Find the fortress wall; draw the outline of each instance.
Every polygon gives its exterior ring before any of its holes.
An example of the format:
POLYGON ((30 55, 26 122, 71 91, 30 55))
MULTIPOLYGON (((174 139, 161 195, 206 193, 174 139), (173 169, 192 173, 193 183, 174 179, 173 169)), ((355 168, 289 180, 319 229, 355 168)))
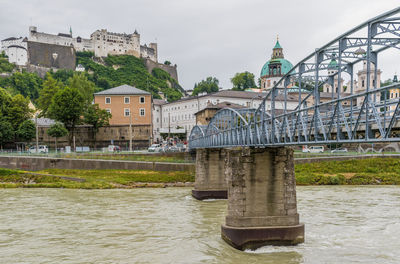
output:
POLYGON ((56 45, 44 43, 34 42, 28 41, 28 48, 29 64, 49 68, 71 69, 73 70, 75 69, 76 57, 75 50, 71 45, 70 47, 66 46, 56 45))
POLYGON ((177 82, 178 80, 178 76, 176 63, 174 66, 170 65, 161 64, 148 59, 144 59, 145 63, 145 65, 149 73, 151 73, 154 68, 159 68, 169 73, 173 79, 174 78, 177 82))

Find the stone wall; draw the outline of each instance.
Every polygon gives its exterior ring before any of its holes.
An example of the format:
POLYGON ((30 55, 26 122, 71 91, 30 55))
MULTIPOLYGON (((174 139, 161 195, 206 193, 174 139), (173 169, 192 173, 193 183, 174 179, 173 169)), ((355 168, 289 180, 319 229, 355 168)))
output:
POLYGON ((49 68, 53 68, 68 69, 75 70, 76 56, 74 47, 70 46, 65 46, 57 45, 35 42, 28 41, 28 63, 34 65, 49 68))
POLYGON ((53 70, 53 72, 55 72, 59 69, 55 68, 50 68, 41 66, 33 65, 28 64, 26 67, 20 67, 21 70, 25 70, 31 73, 35 73, 39 75, 41 78, 45 78, 47 72, 50 72, 48 71, 53 70))
POLYGON ((0 168, 19 169, 33 171, 55 168, 58 169, 95 169, 138 170, 170 171, 186 171, 194 173, 194 168, 193 164, 187 163, 150 162, 125 161, 113 160, 100 160, 78 159, 68 159, 58 158, 40 157, 18 156, 0 156, 0 168))
POLYGON ((145 65, 149 73, 151 73, 154 68, 159 68, 169 73, 173 79, 174 78, 177 82, 178 80, 178 76, 176 63, 174 66, 168 65, 163 64, 155 62, 149 59, 144 59, 145 65))

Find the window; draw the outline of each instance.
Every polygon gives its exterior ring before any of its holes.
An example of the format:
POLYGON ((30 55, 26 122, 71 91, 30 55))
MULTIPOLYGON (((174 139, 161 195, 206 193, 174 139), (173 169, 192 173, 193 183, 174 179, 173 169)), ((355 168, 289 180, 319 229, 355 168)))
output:
POLYGON ((107 108, 106 111, 107 112, 111 114, 111 109, 109 108, 107 108))
POLYGON ((145 103, 145 97, 140 97, 140 103, 143 103, 141 104, 145 103))
POLYGON ((111 97, 105 97, 105 104, 111 104, 111 97))
POLYGON ((128 108, 124 108, 124 115, 125 117, 130 116, 130 109, 128 108))
MULTIPOLYGON (((144 108, 140 108, 140 116, 145 116, 145 109, 144 108)), ((143 96, 143 98, 144 98, 144 97, 143 96)))
POLYGON ((124 97, 124 102, 125 104, 129 104, 130 102, 130 97, 124 97))

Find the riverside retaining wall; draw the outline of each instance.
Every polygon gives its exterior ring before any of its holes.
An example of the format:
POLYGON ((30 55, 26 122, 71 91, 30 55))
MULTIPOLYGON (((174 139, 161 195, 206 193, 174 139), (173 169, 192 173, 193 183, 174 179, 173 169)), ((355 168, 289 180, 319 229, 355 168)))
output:
MULTIPOLYGON (((119 170, 123 169, 130 170, 143 170, 166 171, 182 171, 195 172, 195 163, 181 163, 159 162, 132 161, 116 160, 86 159, 56 158, 28 156, 0 156, 0 168, 19 169, 33 171, 55 168, 60 169, 115 169, 119 170)), ((295 158, 295 164, 310 163, 328 161, 341 161, 355 159, 380 158, 400 158, 400 154, 376 155, 370 154, 372 155, 348 156, 318 157, 306 158, 295 158)))
POLYGON ((22 156, 0 156, 0 168, 19 169, 33 171, 56 168, 57 169, 85 169, 89 170, 94 169, 115 169, 119 170, 123 169, 128 170, 143 170, 166 171, 185 171, 194 172, 195 168, 193 163, 179 163, 157 162, 132 161, 110 160, 88 159, 74 159, 42 157, 22 156))

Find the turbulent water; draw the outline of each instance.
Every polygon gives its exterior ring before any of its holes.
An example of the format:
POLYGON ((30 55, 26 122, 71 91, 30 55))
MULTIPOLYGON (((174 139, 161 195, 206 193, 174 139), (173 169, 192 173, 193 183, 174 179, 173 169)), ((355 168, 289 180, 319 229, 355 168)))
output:
POLYGON ((356 187, 339 186, 335 187, 297 187, 298 208, 301 220, 306 226, 306 243, 293 247, 264 247, 254 251, 241 252, 230 247, 220 237, 220 225, 224 220, 226 209, 226 201, 221 200, 200 202, 193 199, 188 188, 113 190, 24 189, 0 189, 0 263, 319 263, 400 263, 400 187, 356 187))

